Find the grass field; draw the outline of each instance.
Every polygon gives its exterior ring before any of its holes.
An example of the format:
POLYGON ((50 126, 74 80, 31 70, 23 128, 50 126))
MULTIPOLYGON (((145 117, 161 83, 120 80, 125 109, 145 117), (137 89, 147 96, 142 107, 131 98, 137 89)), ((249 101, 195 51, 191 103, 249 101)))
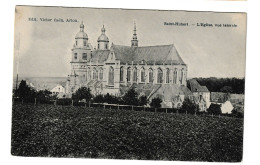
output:
POLYGON ((213 161, 223 161, 238 162, 242 160, 243 135, 243 119, 223 117, 219 118, 215 118, 204 116, 197 116, 181 114, 172 114, 143 112, 120 110, 107 110, 97 108, 71 107, 67 107, 48 105, 24 105, 18 104, 13 106, 12 127, 12 147, 11 154, 19 156, 38 156, 61 157, 79 157, 98 158, 160 160, 213 161))

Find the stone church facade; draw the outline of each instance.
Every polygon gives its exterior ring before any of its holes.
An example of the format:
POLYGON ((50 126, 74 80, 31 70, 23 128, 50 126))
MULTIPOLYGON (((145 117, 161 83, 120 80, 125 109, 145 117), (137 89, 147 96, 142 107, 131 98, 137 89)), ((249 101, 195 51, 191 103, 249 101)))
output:
POLYGON ((125 91, 131 87, 133 87, 138 91, 140 95, 145 95, 149 98, 157 97, 161 97, 166 107, 178 107, 185 97, 193 96, 187 87, 187 66, 184 62, 173 44, 166 45, 146 46, 139 46, 136 31, 136 25, 134 25, 133 36, 130 42, 129 46, 117 45, 112 43, 110 47, 110 39, 106 36, 104 24, 101 30, 101 34, 98 38, 97 43, 97 48, 93 49, 92 45, 88 42, 88 36, 84 29, 84 24, 80 23, 80 30, 75 37, 75 42, 72 49, 71 62, 71 72, 68 78, 66 88, 66 93, 70 94, 74 92, 79 88, 84 86, 89 87, 94 95, 107 93, 118 96, 123 95, 125 91), (179 103, 175 104, 176 99, 179 103))

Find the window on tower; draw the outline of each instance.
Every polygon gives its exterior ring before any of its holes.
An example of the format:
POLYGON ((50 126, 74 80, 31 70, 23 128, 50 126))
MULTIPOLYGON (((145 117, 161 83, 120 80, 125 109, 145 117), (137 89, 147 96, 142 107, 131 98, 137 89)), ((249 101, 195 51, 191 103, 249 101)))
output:
POLYGON ((77 40, 75 44, 77 45, 77 40))
POLYGON ((105 49, 108 49, 108 44, 106 44, 105 47, 105 49))
POLYGON ((74 59, 77 60, 77 53, 74 53, 74 59))
POLYGON ((83 60, 87 60, 87 53, 83 53, 82 58, 83 60))
POLYGON ((100 44, 98 42, 98 49, 100 49, 100 44))
POLYGON ((86 41, 84 41, 84 46, 86 46, 86 41))

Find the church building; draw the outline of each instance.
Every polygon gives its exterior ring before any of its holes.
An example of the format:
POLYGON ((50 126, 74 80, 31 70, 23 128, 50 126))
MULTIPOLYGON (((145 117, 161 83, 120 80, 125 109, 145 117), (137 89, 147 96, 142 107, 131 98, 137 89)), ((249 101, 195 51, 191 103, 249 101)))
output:
POLYGON ((80 25, 80 30, 75 37, 75 42, 72 49, 71 62, 71 72, 68 78, 66 88, 66 93, 70 94, 74 92, 79 88, 84 86, 89 87, 93 95, 110 93, 108 94, 119 96, 123 95, 129 88, 134 87, 138 91, 139 95, 145 95, 150 99, 157 97, 162 97, 164 107, 176 107, 180 106, 185 97, 189 97, 192 96, 192 92, 187 88, 187 66, 184 62, 173 44, 166 45, 144 46, 139 46, 138 43, 136 26, 134 23, 133 35, 132 39, 129 39, 129 46, 113 44, 110 45, 110 41, 106 34, 106 30, 104 24, 101 30, 101 34, 97 40, 97 48, 93 48, 89 42, 87 33, 84 30, 83 21, 80 25))

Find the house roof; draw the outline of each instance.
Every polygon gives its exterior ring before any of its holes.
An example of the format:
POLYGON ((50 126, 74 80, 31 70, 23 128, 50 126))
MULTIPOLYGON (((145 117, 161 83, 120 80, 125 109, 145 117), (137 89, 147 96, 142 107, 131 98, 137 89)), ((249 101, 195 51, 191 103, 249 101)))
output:
POLYGON ((196 81, 198 80, 192 79, 191 79, 187 81, 189 89, 193 92, 209 92, 209 91, 206 86, 202 86, 196 81))
POLYGON ((184 61, 182 60, 173 44, 169 45, 148 46, 138 47, 134 47, 118 45, 112 44, 111 49, 115 53, 116 59, 120 60, 121 63, 138 63, 142 61, 143 61, 148 64, 180 64, 185 65, 184 61))

